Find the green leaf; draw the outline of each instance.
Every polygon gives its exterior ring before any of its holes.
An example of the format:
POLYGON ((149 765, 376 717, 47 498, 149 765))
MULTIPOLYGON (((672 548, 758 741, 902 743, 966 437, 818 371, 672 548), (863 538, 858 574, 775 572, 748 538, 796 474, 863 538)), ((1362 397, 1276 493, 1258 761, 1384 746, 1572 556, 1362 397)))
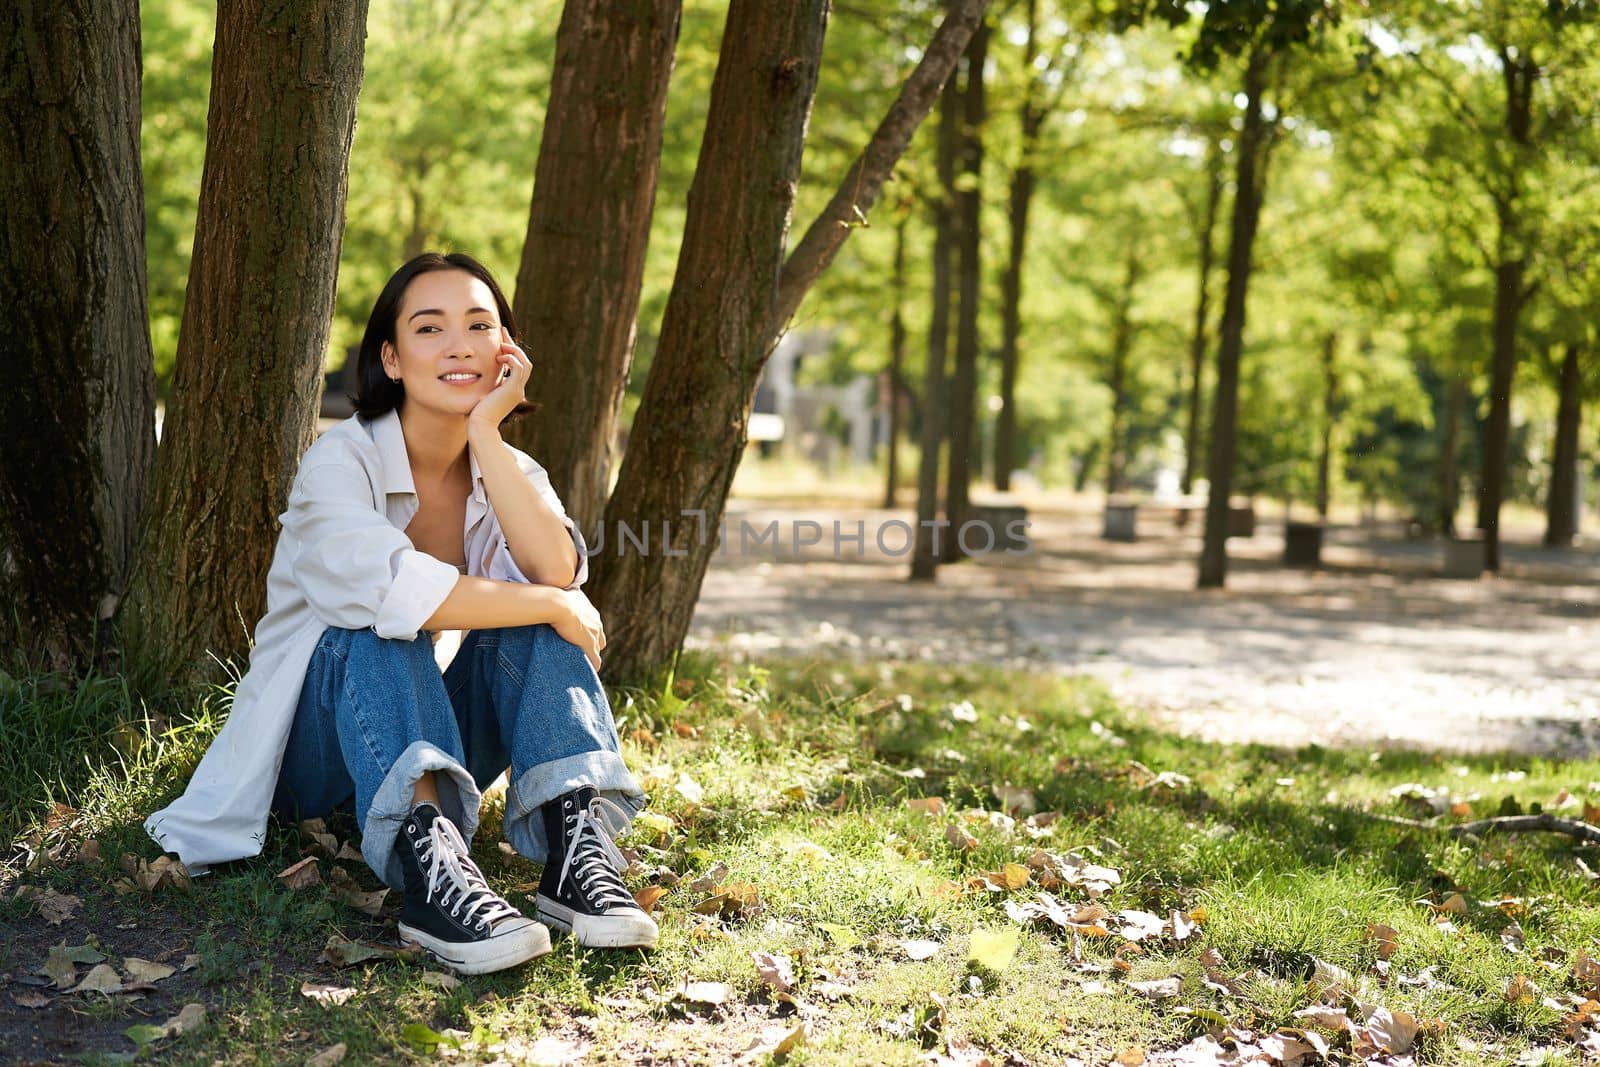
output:
POLYGON ((861 939, 847 927, 839 924, 827 923, 819 923, 819 927, 827 934, 837 947, 844 949, 849 949, 861 943, 861 939))
POLYGON ((147 1046, 167 1036, 167 1032, 164 1027, 152 1024, 137 1024, 127 1028, 124 1032, 126 1036, 142 1049, 147 1046))
POLYGON ((969 961, 996 973, 1004 971, 1012 962, 1020 942, 1021 931, 1017 926, 997 929, 982 929, 974 931, 971 938, 968 957, 969 961))
POLYGON ((401 1036, 404 1041, 421 1050, 430 1050, 442 1045, 459 1048, 461 1044, 460 1040, 454 1036, 440 1033, 421 1023, 410 1023, 402 1028, 401 1036))

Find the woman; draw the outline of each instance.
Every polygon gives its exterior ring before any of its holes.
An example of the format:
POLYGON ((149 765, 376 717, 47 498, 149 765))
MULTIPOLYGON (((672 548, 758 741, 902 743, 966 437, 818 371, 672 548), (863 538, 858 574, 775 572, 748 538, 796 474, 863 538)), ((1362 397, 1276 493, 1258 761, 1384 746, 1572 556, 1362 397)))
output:
POLYGON ((548 929, 495 894, 469 855, 482 789, 510 766, 504 833, 518 852, 545 865, 536 900, 539 917, 591 946, 651 946, 657 926, 634 902, 619 876, 624 863, 612 839, 644 804, 644 796, 623 763, 609 705, 596 673, 605 639, 598 613, 579 589, 587 574, 586 546, 538 463, 501 440, 500 423, 523 403, 532 363, 517 345, 509 306, 489 271, 468 255, 424 253, 397 270, 376 301, 359 351, 357 413, 319 438, 300 460, 268 579, 268 604, 228 720, 206 753, 182 798, 145 821, 150 835, 194 870, 259 853, 269 809, 294 818, 317 817, 353 800, 367 864, 403 897, 399 931, 460 972, 482 973, 516 965, 549 950, 548 929), (434 645, 440 631, 468 630, 442 674, 434 645))

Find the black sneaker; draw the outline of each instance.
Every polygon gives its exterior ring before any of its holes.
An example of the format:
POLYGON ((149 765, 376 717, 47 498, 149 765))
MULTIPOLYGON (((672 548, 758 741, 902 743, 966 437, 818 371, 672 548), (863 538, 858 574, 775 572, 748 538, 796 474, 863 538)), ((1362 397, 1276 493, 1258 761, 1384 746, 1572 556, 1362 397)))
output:
POLYGON ((521 913, 489 888, 458 829, 431 802, 416 805, 396 838, 395 847, 400 856, 404 878, 403 903, 398 926, 401 939, 415 941, 442 962, 461 973, 475 974, 493 972, 520 964, 550 951, 548 928, 521 913))
POLYGON ((592 947, 653 947, 660 933, 656 922, 640 908, 623 883, 619 872, 627 866, 612 838, 626 824, 627 816, 617 805, 599 796, 593 787, 582 787, 543 805, 542 814, 550 849, 536 899, 538 914, 549 926, 571 932, 581 944, 592 947))

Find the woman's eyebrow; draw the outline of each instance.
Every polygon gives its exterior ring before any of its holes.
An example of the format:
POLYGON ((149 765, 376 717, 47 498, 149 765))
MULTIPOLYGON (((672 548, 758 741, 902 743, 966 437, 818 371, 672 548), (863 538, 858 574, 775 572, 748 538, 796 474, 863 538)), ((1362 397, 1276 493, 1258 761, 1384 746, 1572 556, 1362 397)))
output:
MULTIPOLYGON (((446 313, 441 309, 432 308, 418 309, 410 315, 407 320, 409 322, 419 316, 424 315, 442 315, 446 313)), ((468 315, 479 313, 492 314, 491 309, 480 307, 473 307, 466 310, 468 315)))

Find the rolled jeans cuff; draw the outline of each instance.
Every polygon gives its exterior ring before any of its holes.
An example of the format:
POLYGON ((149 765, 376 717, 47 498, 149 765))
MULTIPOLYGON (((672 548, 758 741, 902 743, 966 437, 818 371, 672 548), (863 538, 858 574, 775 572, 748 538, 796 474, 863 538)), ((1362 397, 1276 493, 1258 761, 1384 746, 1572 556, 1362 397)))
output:
POLYGON ((504 837, 520 855, 543 864, 549 856, 549 847, 540 808, 546 803, 582 786, 592 786, 602 796, 618 805, 626 814, 630 825, 633 817, 644 808, 648 798, 617 752, 604 749, 579 753, 531 767, 509 785, 504 822, 504 837))
POLYGON ((362 830, 362 856, 387 886, 397 890, 403 889, 403 870, 393 846, 402 824, 414 806, 415 784, 425 772, 436 772, 435 779, 442 814, 453 822, 469 845, 477 828, 481 794, 469 773, 450 755, 427 741, 416 741, 407 747, 396 760, 374 794, 362 830))

